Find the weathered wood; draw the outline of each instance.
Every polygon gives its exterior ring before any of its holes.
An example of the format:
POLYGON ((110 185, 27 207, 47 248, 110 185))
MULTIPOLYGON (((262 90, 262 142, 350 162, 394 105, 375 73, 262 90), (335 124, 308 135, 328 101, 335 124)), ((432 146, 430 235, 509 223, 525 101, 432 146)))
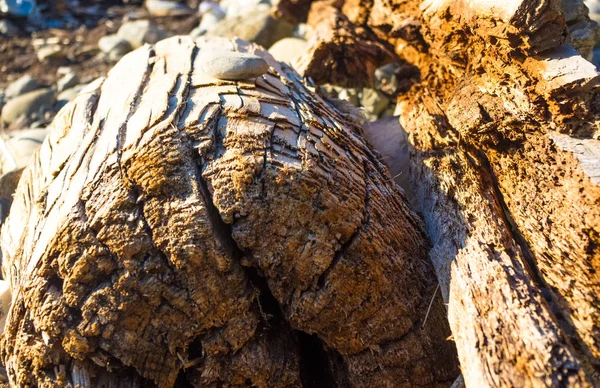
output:
POLYGON ((494 182, 485 165, 485 157, 472 150, 468 151, 461 148, 458 134, 443 118, 443 111, 432 98, 414 96, 403 103, 402 125, 411 129, 409 141, 413 148, 411 157, 412 187, 434 246, 430 254, 449 308, 449 318, 462 365, 461 369, 467 386, 484 386, 590 385, 582 366, 541 294, 541 290, 527 269, 527 263, 521 249, 514 239, 494 189, 494 182))
MULTIPOLYGON (((372 29, 381 38, 394 46, 400 59, 420 69, 420 83, 400 98, 401 121, 409 136, 412 152, 413 189, 435 247, 430 254, 449 305, 449 317, 467 386, 492 386, 585 385, 596 384, 600 362, 600 310, 598 267, 600 263, 600 193, 593 166, 599 159, 593 154, 599 134, 598 71, 568 44, 572 42, 583 55, 589 55, 589 41, 576 31, 573 21, 589 21, 582 1, 500 1, 456 0, 347 1, 342 9, 352 22, 372 29), (568 145, 578 143, 590 144, 587 151, 576 151, 568 145)), ((597 25, 587 23, 591 35, 597 34, 597 25)))
POLYGON ((357 87, 370 85, 374 84, 374 73, 377 68, 396 59, 393 47, 385 42, 378 39, 376 35, 367 29, 356 26, 342 13, 328 1, 317 1, 312 4, 307 23, 312 29, 305 52, 294 61, 293 65, 302 74, 307 77, 311 77, 317 84, 330 83, 350 87, 357 87))
POLYGON ((9 216, 2 228, 4 277, 10 281, 14 300, 2 339, 2 356, 12 385, 94 386, 126 377, 139 385, 170 387, 176 382, 196 386, 244 385, 269 386, 449 386, 458 374, 456 357, 433 269, 427 260, 428 244, 419 218, 409 209, 386 169, 366 145, 358 125, 308 89, 294 70, 273 60, 264 50, 239 40, 211 39, 196 42, 179 36, 127 54, 106 78, 93 83, 57 115, 46 142, 24 172, 9 216), (271 67, 262 77, 234 82, 217 80, 201 72, 199 64, 208 51, 225 48, 260 55, 271 67))

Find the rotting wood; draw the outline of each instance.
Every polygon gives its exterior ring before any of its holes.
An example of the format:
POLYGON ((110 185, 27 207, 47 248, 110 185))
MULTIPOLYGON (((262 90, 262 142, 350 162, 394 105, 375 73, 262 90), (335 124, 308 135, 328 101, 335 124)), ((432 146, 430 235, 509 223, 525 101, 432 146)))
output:
POLYGON ((354 25, 347 17, 328 1, 317 1, 312 3, 307 23, 312 29, 305 52, 294 61, 293 65, 302 75, 312 78, 317 84, 330 83, 350 87, 368 86, 374 83, 374 73, 377 68, 387 63, 397 59, 392 46, 383 41, 377 39, 376 35, 368 29, 354 25))
POLYGON ((598 33, 596 23, 590 23, 582 1, 543 0, 539 1, 429 0, 351 1, 346 2, 341 10, 356 25, 373 30, 381 40, 393 45, 400 60, 420 69, 420 77, 411 91, 399 97, 402 121, 412 147, 412 187, 434 244, 431 256, 449 306, 449 317, 467 386, 492 386, 583 385, 598 384, 600 361, 600 310, 598 267, 600 263, 600 189, 597 182, 598 94, 599 72, 568 44, 572 43, 584 57, 589 55, 589 40, 577 28, 588 28, 590 36, 598 33), (586 25, 573 26, 576 19, 586 25))
POLYGON ((318 373, 340 386, 449 386, 458 374, 454 344, 447 340, 450 333, 434 272, 426 257, 429 246, 419 218, 412 212, 387 171, 365 144, 358 126, 307 87, 293 69, 272 59, 264 50, 239 40, 212 39, 193 42, 188 38, 178 37, 136 50, 122 59, 106 78, 93 83, 61 111, 52 124, 49 137, 22 176, 9 217, 3 227, 3 273, 13 289, 13 303, 2 339, 2 356, 12 385, 93 385, 125 378, 132 384, 168 387, 182 381, 195 385, 309 386, 318 373), (198 64, 204 51, 228 48, 261 56, 271 65, 267 75, 239 82, 219 81, 200 72, 198 64), (325 360, 315 371, 311 357, 325 360))

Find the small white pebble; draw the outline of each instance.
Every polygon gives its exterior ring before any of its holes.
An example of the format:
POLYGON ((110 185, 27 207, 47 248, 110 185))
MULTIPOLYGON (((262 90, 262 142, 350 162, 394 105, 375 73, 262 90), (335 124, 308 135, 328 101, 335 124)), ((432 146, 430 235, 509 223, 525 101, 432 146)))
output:
POLYGON ((200 66, 202 71, 215 78, 223 80, 241 80, 259 77, 267 72, 269 66, 263 58, 251 54, 227 51, 209 51, 207 52, 200 52, 200 66))

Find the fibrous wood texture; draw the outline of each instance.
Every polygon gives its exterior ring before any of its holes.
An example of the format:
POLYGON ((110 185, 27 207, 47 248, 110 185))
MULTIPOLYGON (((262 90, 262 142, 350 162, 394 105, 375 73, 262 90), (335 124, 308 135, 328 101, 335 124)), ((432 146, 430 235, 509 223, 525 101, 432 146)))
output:
POLYGON ((317 84, 328 83, 350 87, 365 86, 373 84, 375 70, 382 65, 397 59, 392 46, 385 42, 377 39, 376 35, 370 30, 355 25, 329 1, 319 1, 312 4, 307 23, 312 29, 306 50, 294 63, 294 67, 306 77, 311 77, 317 84))
POLYGON ((212 39, 196 41, 177 37, 131 52, 104 78, 93 83, 62 110, 52 124, 49 137, 23 174, 8 218, 2 228, 4 277, 11 282, 13 302, 2 339, 2 356, 12 385, 69 386, 231 386, 447 386, 457 377, 456 358, 434 272, 427 259, 428 245, 420 219, 409 209, 387 171, 363 141, 359 127, 309 89, 292 69, 276 62, 263 50, 239 40, 212 39), (271 67, 266 75, 241 82, 219 81, 200 72, 198 63, 206 52, 216 49, 255 53, 265 58, 271 67))
POLYGON ((600 261, 600 188, 598 184, 598 90, 599 72, 580 55, 589 56, 590 45, 585 36, 577 33, 573 21, 580 20, 597 35, 597 27, 589 19, 581 1, 527 0, 504 1, 464 0, 459 1, 355 0, 345 2, 342 10, 352 23, 373 30, 381 40, 393 45, 399 58, 420 70, 411 91, 399 97, 401 122, 408 133, 412 151, 412 187, 434 246, 430 254, 449 307, 449 318, 467 386, 587 386, 598 383, 600 360, 600 282, 598 276, 600 261))

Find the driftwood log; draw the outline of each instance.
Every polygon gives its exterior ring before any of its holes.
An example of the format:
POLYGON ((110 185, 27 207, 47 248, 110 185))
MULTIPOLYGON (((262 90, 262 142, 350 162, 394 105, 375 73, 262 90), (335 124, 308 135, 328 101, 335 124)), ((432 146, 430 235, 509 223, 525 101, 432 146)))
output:
POLYGON ((3 273, 14 291, 0 354, 12 386, 130 387, 135 386, 254 386, 267 387, 302 386, 449 386, 460 372, 433 266, 428 261, 429 244, 421 221, 409 207, 384 166, 365 144, 358 126, 308 87, 292 68, 274 61, 264 50, 240 40, 213 39, 194 42, 185 37, 177 37, 128 53, 105 78, 94 82, 58 114, 43 145, 23 174, 2 232, 3 273), (203 73, 198 64, 206 53, 216 49, 257 53, 271 66, 265 75, 237 82, 217 80, 203 73))
MULTIPOLYGON (((407 132, 411 151, 411 187, 433 245, 430 255, 449 309, 449 318, 466 386, 600 386, 600 230, 600 119, 599 88, 600 74, 588 59, 598 30, 581 1, 535 0, 496 1, 486 0, 348 0, 337 6, 355 27, 372 31, 384 42, 392 45, 403 63, 419 69, 410 91, 399 96, 400 122, 407 132)), ((333 38, 329 57, 313 48, 298 63, 312 63, 313 69, 322 66, 317 59, 338 56, 345 42, 333 38)), ((312 12, 323 5, 315 1, 312 12)), ((332 78, 318 82, 338 82, 332 78)))

